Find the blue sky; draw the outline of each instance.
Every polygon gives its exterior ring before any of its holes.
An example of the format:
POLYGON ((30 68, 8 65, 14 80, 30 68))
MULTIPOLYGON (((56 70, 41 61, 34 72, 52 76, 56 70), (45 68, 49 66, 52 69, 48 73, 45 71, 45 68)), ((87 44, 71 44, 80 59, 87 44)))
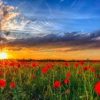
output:
POLYGON ((47 22, 54 23, 55 27, 56 26, 58 27, 54 28, 55 31, 64 32, 80 31, 83 32, 90 32, 95 31, 100 29, 100 4, 99 2, 100 0, 5 0, 7 4, 12 5, 18 7, 18 10, 26 17, 32 20, 37 19, 38 21, 47 22))

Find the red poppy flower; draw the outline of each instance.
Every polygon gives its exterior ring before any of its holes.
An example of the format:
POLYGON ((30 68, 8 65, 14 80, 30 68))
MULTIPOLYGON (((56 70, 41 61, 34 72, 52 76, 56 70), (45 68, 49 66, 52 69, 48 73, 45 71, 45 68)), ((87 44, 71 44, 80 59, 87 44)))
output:
POLYGON ((91 66, 90 71, 95 73, 96 71, 94 67, 92 67, 91 66))
POLYGON ((94 87, 94 91, 99 95, 100 95, 100 81, 96 83, 94 87))
POLYGON ((9 65, 11 67, 15 66, 15 63, 14 62, 10 62, 9 65))
POLYGON ((86 66, 82 68, 84 69, 82 70, 86 71, 90 69, 90 66, 86 66))
POLYGON ((3 76, 3 71, 0 71, 0 76, 3 76))
POLYGON ((80 61, 79 63, 80 65, 84 65, 84 61, 80 61))
POLYGON ((10 84, 10 88, 14 89, 15 87, 16 89, 16 83, 15 82, 11 82, 10 84))
POLYGON ((64 81, 65 84, 69 84, 70 82, 70 80, 66 78, 64 81))
POLYGON ((96 83, 94 89, 97 94, 100 95, 100 81, 96 83))
POLYGON ((48 68, 47 67, 43 67, 45 68, 42 68, 42 73, 45 74, 48 72, 48 68))
POLYGON ((0 88, 5 88, 6 86, 6 80, 4 79, 0 79, 0 88))
POLYGON ((75 65, 75 68, 77 68, 79 67, 79 63, 75 63, 74 67, 75 65))
POLYGON ((67 78, 69 79, 71 76, 71 72, 67 72, 66 77, 67 78))
POLYGON ((65 66, 67 67, 71 67, 70 66, 68 62, 65 62, 65 66))
POLYGON ((33 68, 38 66, 38 63, 34 62, 33 64, 32 62, 32 66, 33 68))
POLYGON ((61 82, 59 81, 55 81, 53 86, 54 88, 58 88, 61 87, 61 82))
POLYGON ((46 68, 51 69, 53 68, 53 64, 51 63, 47 63, 45 66, 46 68))

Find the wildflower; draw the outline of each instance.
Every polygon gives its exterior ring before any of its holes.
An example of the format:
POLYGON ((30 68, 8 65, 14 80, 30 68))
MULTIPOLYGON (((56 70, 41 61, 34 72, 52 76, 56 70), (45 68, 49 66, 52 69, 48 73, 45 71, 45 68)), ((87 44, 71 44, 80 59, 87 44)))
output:
POLYGON ((14 62, 10 62, 9 65, 10 67, 14 67, 15 65, 15 63, 14 62))
POLYGON ((86 66, 82 68, 84 69, 82 70, 86 71, 90 69, 90 66, 86 66))
POLYGON ((71 72, 67 72, 66 77, 67 78, 69 79, 71 76, 71 72))
POLYGON ((10 84, 10 88, 14 89, 15 87, 16 89, 16 85, 15 82, 11 82, 10 84))
POLYGON ((48 65, 47 63, 45 67, 49 69, 52 69, 53 67, 54 66, 50 63, 48 63, 48 65))
POLYGON ((74 67, 75 65, 75 68, 77 68, 79 67, 79 63, 75 63, 74 67))
POLYGON ((53 87, 56 88, 60 88, 61 86, 61 82, 57 80, 56 82, 55 80, 53 87))
POLYGON ((0 76, 3 76, 3 71, 0 71, 0 76))
POLYGON ((90 71, 95 73, 96 72, 95 68, 91 67, 90 70, 90 71))
POLYGON ((42 73, 45 74, 48 72, 48 68, 47 67, 43 67, 45 68, 42 68, 42 73))
POLYGON ((5 88, 6 86, 6 80, 4 79, 0 79, 0 88, 5 88))
POLYGON ((68 67, 69 67, 69 63, 67 62, 65 62, 65 66, 68 67))
POLYGON ((69 84, 70 82, 70 80, 66 78, 64 81, 65 84, 69 84))
POLYGON ((100 94, 100 81, 95 84, 94 90, 99 96, 100 94))
POLYGON ((32 62, 32 66, 33 68, 38 66, 38 63, 34 62, 33 64, 32 62))
POLYGON ((79 63, 80 65, 84 65, 84 61, 80 61, 79 63))

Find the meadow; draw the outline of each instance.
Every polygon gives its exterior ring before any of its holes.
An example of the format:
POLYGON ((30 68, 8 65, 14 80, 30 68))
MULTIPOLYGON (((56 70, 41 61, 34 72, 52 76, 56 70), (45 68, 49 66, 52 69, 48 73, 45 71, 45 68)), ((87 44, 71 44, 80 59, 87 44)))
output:
POLYGON ((27 61, 7 60, 1 60, 0 63, 0 100, 100 100, 100 62, 94 61, 77 61, 73 62, 65 61, 43 61, 45 62, 37 61, 27 61))

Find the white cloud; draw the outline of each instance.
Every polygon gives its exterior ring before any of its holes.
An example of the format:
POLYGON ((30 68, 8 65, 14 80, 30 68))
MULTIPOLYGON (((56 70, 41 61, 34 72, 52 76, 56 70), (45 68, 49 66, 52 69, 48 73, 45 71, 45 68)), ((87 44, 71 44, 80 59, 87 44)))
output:
POLYGON ((100 41, 100 36, 98 37, 91 39, 94 40, 100 41))
MULTIPOLYGON (((17 11, 15 7, 6 5, 1 1, 0 2, 0 11, 1 21, 0 19, 1 25, 1 30, 5 31, 5 32, 0 34, 6 34, 4 33, 6 32, 10 32, 10 36, 6 36, 7 39, 16 38, 20 39, 21 38, 26 38, 38 36, 43 36, 48 34, 55 33, 55 32, 58 28, 56 27, 58 27, 55 23, 48 20, 40 20, 38 19, 33 21, 29 19, 24 17, 22 14, 17 11)), ((2 35, 4 36, 6 35, 2 35)))

